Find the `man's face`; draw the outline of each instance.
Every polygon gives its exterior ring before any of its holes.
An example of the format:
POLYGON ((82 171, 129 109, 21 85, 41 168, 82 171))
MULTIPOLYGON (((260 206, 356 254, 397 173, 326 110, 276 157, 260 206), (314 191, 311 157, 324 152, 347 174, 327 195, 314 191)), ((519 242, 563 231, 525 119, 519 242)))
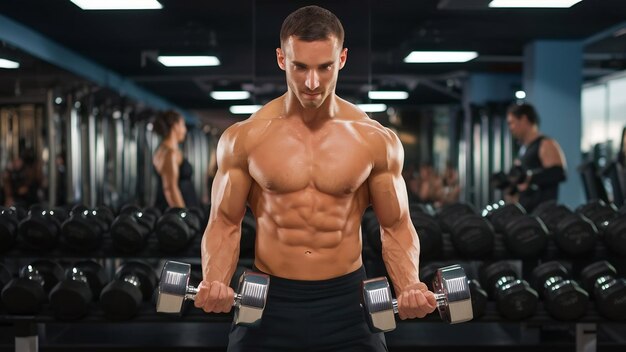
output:
POLYGON ((512 136, 518 140, 522 138, 525 134, 528 128, 529 124, 528 119, 523 115, 519 118, 511 114, 507 114, 507 120, 508 126, 512 136))
POLYGON ((292 36, 282 44, 282 49, 278 48, 276 52, 279 67, 286 72, 286 77, 288 86, 304 108, 318 108, 335 89, 339 70, 344 67, 347 57, 347 49, 342 49, 336 37, 311 42, 303 41, 294 36, 292 36))

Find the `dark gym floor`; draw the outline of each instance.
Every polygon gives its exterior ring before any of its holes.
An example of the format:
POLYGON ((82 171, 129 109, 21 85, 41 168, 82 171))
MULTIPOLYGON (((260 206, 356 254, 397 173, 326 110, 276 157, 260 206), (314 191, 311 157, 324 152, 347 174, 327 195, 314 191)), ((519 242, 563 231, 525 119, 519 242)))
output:
MULTIPOLYGON (((40 351, 88 351, 99 352, 110 351, 157 352, 190 351, 225 351, 229 323, 207 323, 177 323, 74 324, 50 323, 40 330, 40 351)), ((415 351, 505 351, 509 352, 522 351, 575 351, 574 325, 546 325, 540 329, 536 327, 527 327, 518 323, 480 323, 446 326, 440 323, 403 323, 395 331, 386 335, 390 351, 394 352, 415 351)), ((623 345, 626 341, 626 324, 604 324, 599 326, 598 337, 598 351, 624 351, 623 345)), ((1 325, 0 330, 0 352, 14 351, 14 328, 10 325, 1 325)))

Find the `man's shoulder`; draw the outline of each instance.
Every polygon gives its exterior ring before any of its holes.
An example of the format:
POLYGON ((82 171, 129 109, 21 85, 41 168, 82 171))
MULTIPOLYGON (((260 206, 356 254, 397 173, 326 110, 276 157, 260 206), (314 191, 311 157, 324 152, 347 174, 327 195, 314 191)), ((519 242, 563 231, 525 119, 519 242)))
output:
POLYGON ((366 133, 371 137, 377 137, 387 138, 392 137, 395 135, 391 129, 385 127, 377 121, 369 117, 365 112, 355 105, 342 99, 340 104, 341 108, 341 119, 350 123, 362 133, 366 133))

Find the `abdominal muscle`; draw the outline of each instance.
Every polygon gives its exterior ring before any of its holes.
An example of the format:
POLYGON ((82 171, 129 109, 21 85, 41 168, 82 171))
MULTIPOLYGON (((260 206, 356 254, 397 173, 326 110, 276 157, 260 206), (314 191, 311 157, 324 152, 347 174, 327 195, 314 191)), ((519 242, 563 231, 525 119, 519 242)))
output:
POLYGON ((362 266, 361 250, 360 222, 364 207, 355 193, 339 197, 332 196, 307 188, 307 189, 284 195, 263 192, 258 202, 251 202, 253 212, 257 218, 257 225, 255 266, 260 270, 271 275, 294 280, 323 280, 341 276, 357 270, 362 266))

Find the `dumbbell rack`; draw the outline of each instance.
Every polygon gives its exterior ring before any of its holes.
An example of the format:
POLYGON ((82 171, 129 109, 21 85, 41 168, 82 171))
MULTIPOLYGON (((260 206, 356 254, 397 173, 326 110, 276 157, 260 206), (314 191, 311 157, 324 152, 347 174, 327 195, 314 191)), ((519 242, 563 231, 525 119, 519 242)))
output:
MULTIPOLYGON (((44 257, 48 259, 88 258, 98 258, 107 260, 136 258, 141 259, 155 259, 174 258, 182 260, 192 258, 199 259, 201 237, 197 235, 187 248, 180 253, 170 254, 161 252, 153 235, 149 237, 144 249, 137 253, 131 254, 122 253, 114 249, 109 236, 105 235, 102 243, 97 250, 86 253, 74 252, 58 247, 44 254, 35 253, 18 247, 2 254, 4 260, 44 257)), ((612 323, 601 317, 591 303, 584 317, 575 322, 558 322, 551 318, 540 303, 536 313, 532 318, 517 323, 503 320, 498 313, 494 302, 489 301, 484 315, 469 324, 495 323, 511 323, 530 328, 541 328, 544 324, 570 326, 575 326, 577 351, 595 351, 596 339, 596 329, 599 324, 612 323)), ((83 319, 70 322, 60 322, 53 317, 50 307, 46 305, 40 314, 33 316, 19 316, 0 314, 0 323, 14 324, 15 332, 15 352, 38 352, 39 332, 48 324, 105 324, 116 323, 106 319, 98 304, 93 304, 89 314, 83 319)), ((157 314, 152 304, 144 303, 139 313, 133 320, 121 322, 125 324, 154 323, 209 323, 226 327, 232 319, 232 314, 206 314, 197 309, 189 309, 180 317, 157 314)), ((419 329, 415 324, 425 323, 441 325, 443 331, 446 328, 435 313, 423 319, 403 321, 399 324, 397 333, 419 329)), ((452 246, 449 235, 443 233, 444 249, 441 261, 454 260, 458 258, 452 246)), ((493 254, 490 259, 499 259, 510 258, 502 243, 501 235, 497 235, 493 254)), ((564 256, 550 243, 543 258, 573 260, 564 256)), ((591 260, 592 257, 604 259, 611 255, 602 244, 598 243, 595 254, 584 260, 591 260)), ((538 260, 523 260, 521 265, 525 268, 535 266, 538 260)), ((393 336, 388 336, 389 345, 393 347, 394 340, 393 336)), ((253 263, 249 261, 245 265, 249 266, 253 263)), ((625 261, 621 258, 622 267, 625 261)))

